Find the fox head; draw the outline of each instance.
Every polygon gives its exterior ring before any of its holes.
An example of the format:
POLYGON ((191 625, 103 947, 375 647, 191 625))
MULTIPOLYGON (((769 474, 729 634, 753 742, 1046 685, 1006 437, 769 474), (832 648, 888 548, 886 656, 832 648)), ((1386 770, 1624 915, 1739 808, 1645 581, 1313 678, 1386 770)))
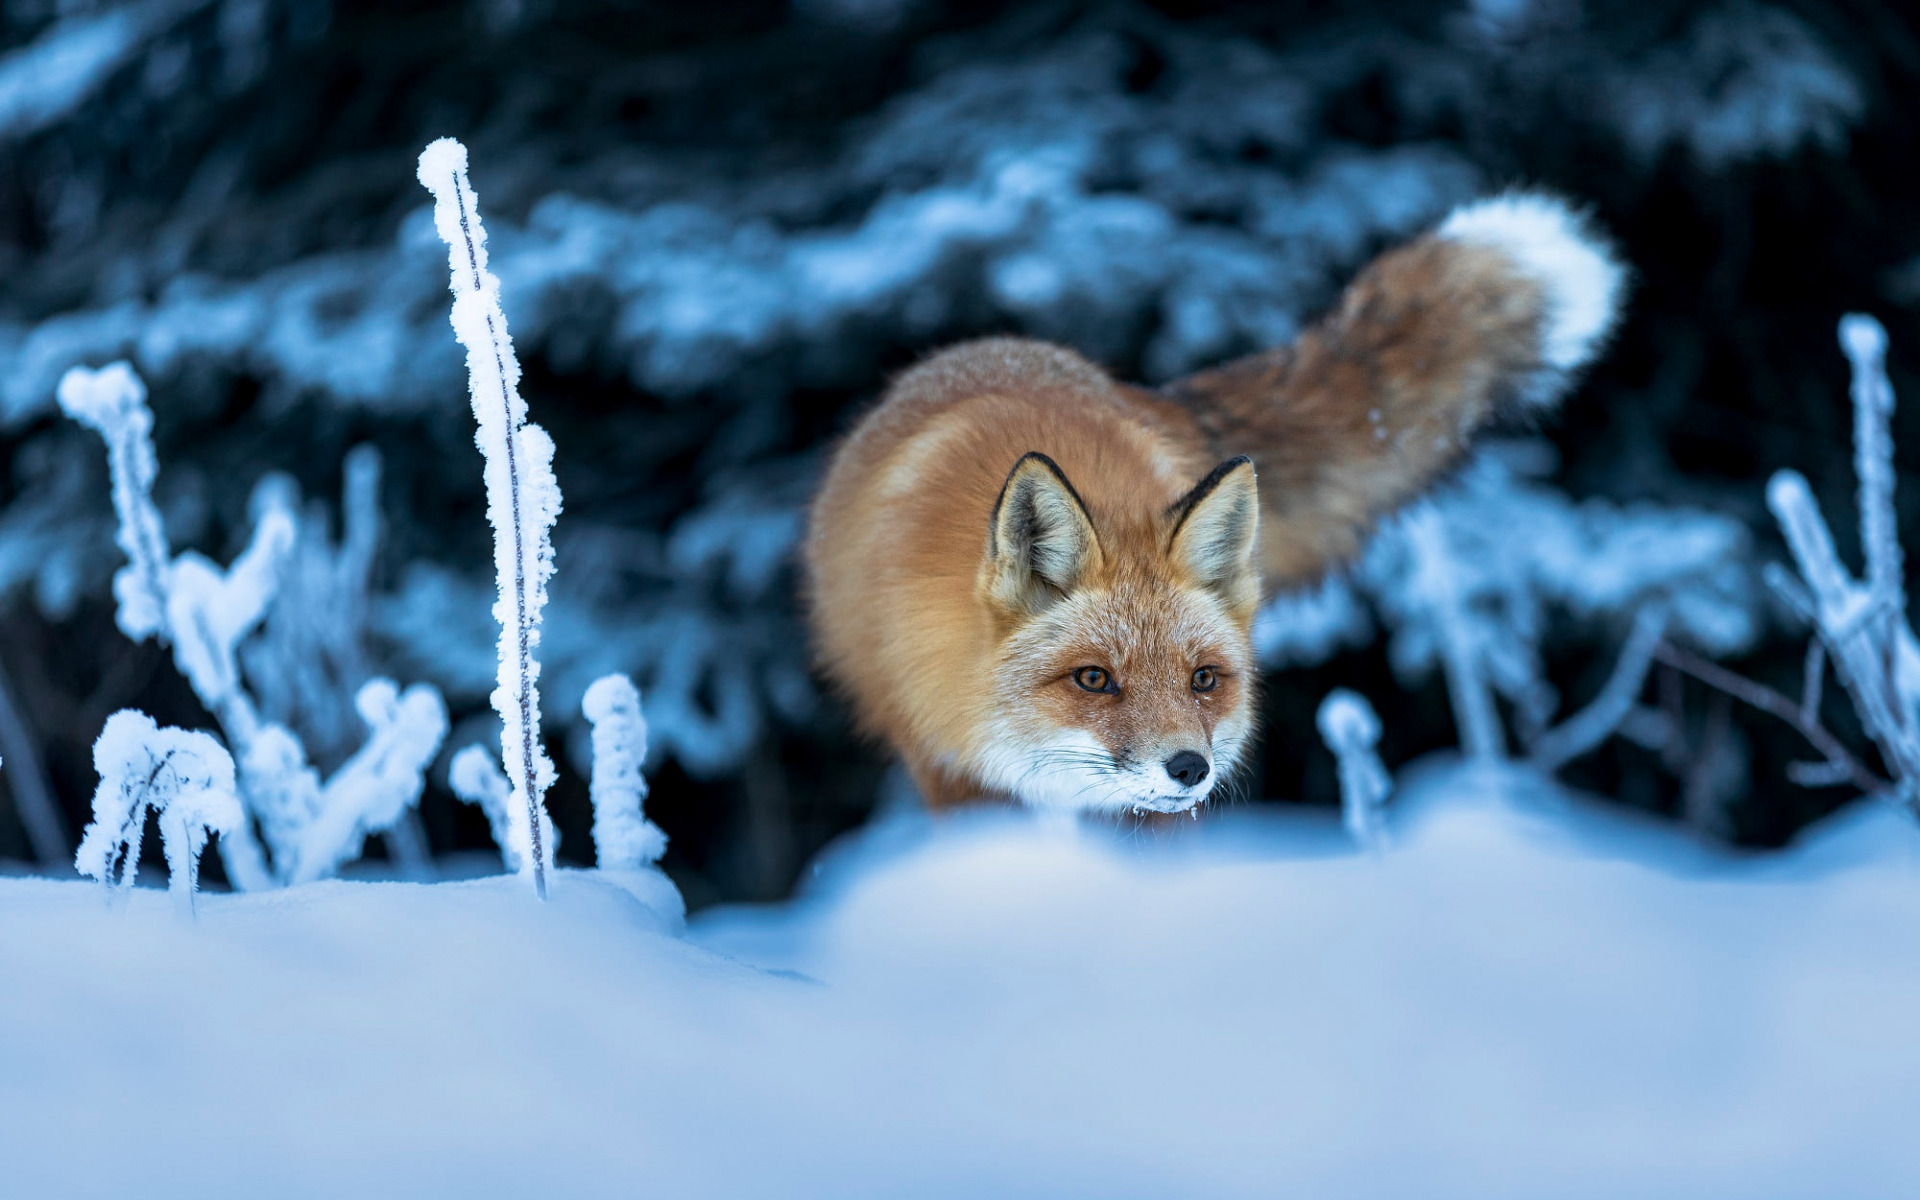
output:
POLYGON ((1245 456, 1223 462, 1168 508, 1092 515, 1061 469, 1047 456, 1029 452, 1011 470, 994 510, 976 588, 994 635, 987 741, 971 765, 982 782, 1036 807, 1072 810, 1183 812, 1201 803, 1235 769, 1252 727, 1254 672, 1250 628, 1261 590, 1256 554, 1258 506, 1253 465, 1245 456))

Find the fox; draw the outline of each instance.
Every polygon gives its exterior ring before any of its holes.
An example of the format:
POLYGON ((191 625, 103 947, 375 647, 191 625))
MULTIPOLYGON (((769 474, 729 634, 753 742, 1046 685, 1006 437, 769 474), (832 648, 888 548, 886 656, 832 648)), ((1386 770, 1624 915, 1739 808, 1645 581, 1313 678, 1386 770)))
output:
POLYGON ((807 609, 822 672, 849 700, 861 728, 896 751, 930 810, 994 802, 1061 814, 1179 814, 1196 810, 1238 769, 1257 728, 1252 621, 1265 596, 1309 584, 1354 558, 1376 524, 1423 494, 1460 464, 1484 429, 1549 413, 1606 345, 1619 318, 1627 275, 1611 242, 1585 214, 1546 192, 1518 191, 1475 200, 1363 267, 1327 314, 1293 341, 1154 387, 1126 384, 1067 347, 1003 335, 942 350, 901 374, 834 450, 809 514, 803 554, 807 609))

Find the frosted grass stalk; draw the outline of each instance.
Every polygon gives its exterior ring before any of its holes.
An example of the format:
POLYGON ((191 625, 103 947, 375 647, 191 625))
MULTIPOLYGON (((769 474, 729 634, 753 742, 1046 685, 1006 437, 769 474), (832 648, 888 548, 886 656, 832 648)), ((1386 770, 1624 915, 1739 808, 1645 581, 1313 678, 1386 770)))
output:
POLYGON ((1325 743, 1337 757, 1344 826, 1357 843, 1369 851, 1380 851, 1385 845, 1384 805, 1393 785, 1389 774, 1377 755, 1377 745, 1381 732, 1380 720, 1365 697, 1348 689, 1335 689, 1326 696, 1317 712, 1317 726, 1325 743))
POLYGON ((647 728, 637 689, 626 675, 614 673, 596 680, 585 693, 582 708, 592 727, 592 770, 590 793, 594 811, 593 833, 598 867, 604 870, 638 870, 656 862, 665 851, 666 835, 643 814, 648 789, 642 769, 647 749, 647 728))
POLYGON ((65 415, 98 433, 107 445, 113 502, 117 518, 116 541, 129 560, 113 577, 117 624, 135 642, 156 635, 166 642, 166 600, 171 554, 159 513, 150 498, 157 469, 151 438, 152 421, 145 385, 127 362, 117 362, 95 372, 76 367, 63 375, 55 391, 58 402, 65 415))
POLYGON ((489 521, 494 532, 498 597, 494 613, 500 626, 498 682, 491 701, 502 719, 502 755, 513 793, 514 823, 525 827, 531 843, 525 866, 542 898, 551 851, 543 834, 543 796, 556 774, 540 743, 537 649, 547 580, 554 566, 550 530, 562 503, 551 465, 554 446, 542 427, 527 421, 526 405, 517 390, 520 371, 499 300, 499 281, 487 268, 486 236, 467 175, 467 151, 459 141, 443 137, 420 154, 417 178, 433 194, 436 229, 448 247, 453 328, 466 353, 477 444, 483 456, 489 521))

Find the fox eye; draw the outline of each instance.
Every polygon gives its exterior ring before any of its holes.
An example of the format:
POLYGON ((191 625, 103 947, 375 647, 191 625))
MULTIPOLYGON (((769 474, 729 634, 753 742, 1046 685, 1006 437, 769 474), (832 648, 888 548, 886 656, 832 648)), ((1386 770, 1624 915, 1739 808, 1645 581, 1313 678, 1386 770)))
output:
POLYGON ((1072 679, 1083 690, 1096 693, 1117 693, 1118 689, 1108 671, 1098 666, 1087 666, 1079 668, 1072 672, 1072 679))
POLYGON ((1192 690, 1197 693, 1203 693, 1210 692, 1216 688, 1218 683, 1218 677, 1216 669, 1210 666, 1204 666, 1194 671, 1191 680, 1192 690))

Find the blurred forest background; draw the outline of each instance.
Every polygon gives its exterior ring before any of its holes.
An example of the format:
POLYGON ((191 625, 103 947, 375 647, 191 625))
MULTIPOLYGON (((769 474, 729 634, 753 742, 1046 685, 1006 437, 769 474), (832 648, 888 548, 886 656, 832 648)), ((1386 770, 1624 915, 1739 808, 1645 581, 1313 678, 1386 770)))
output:
MULTIPOLYGON (((565 859, 590 853, 580 692, 601 671, 633 672, 654 733, 652 816, 672 838, 665 865, 692 904, 783 896, 820 846, 865 820, 895 785, 810 673, 791 556, 827 445, 894 372, 952 339, 1012 330, 1066 341, 1124 375, 1152 382, 1292 336, 1371 254, 1468 198, 1512 183, 1542 184, 1592 206, 1633 267, 1636 289, 1617 346, 1549 429, 1531 471, 1573 499, 1687 507, 1737 524, 1750 565, 1783 557, 1763 500, 1770 471, 1798 466, 1832 512, 1851 502, 1851 416, 1835 321, 1859 309, 1887 322, 1895 388, 1920 399, 1910 368, 1920 341, 1920 24, 1893 0, 1489 0, 1210 4, 900 0, 465 0, 3 0, 0 35, 0 792, 41 791, 60 809, 69 852, 94 783, 89 746, 111 711, 136 704, 167 725, 211 726, 160 646, 130 643, 115 629, 109 579, 119 560, 100 441, 57 415, 52 388, 66 367, 129 358, 151 385, 161 469, 157 491, 173 541, 227 562, 245 542, 257 486, 298 490, 309 517, 283 599, 242 657, 262 704, 330 768, 358 738, 350 697, 371 672, 439 684, 454 711, 448 751, 493 735, 490 547, 462 363, 447 324, 446 266, 413 165, 426 141, 450 134, 467 142, 534 416, 554 435, 565 502, 542 680, 561 781, 549 798, 565 859)), ((1568 781, 1740 846, 1773 847, 1851 793, 1790 784, 1795 735, 1657 669, 1653 688, 1720 764, 1710 789, 1627 739, 1569 767, 1568 781)), ((1456 742, 1442 679, 1395 667, 1368 614, 1343 610, 1334 630, 1269 652, 1268 731, 1249 792, 1256 802, 1336 804, 1338 788, 1312 714, 1331 686, 1357 687, 1380 709, 1391 765, 1456 742)), ((1547 682, 1579 701, 1607 676, 1623 627, 1550 615, 1539 644, 1547 682)), ((1806 634, 1765 614, 1729 664, 1795 695, 1806 634)), ((446 793, 443 752, 418 827, 439 857, 490 847, 485 818, 446 793)), ((35 857, 15 804, 0 804, 0 860, 35 857)), ((1920 406, 1895 416, 1902 471, 1920 449, 1920 406)), ((1899 495, 1911 531, 1920 488, 1899 495)))

